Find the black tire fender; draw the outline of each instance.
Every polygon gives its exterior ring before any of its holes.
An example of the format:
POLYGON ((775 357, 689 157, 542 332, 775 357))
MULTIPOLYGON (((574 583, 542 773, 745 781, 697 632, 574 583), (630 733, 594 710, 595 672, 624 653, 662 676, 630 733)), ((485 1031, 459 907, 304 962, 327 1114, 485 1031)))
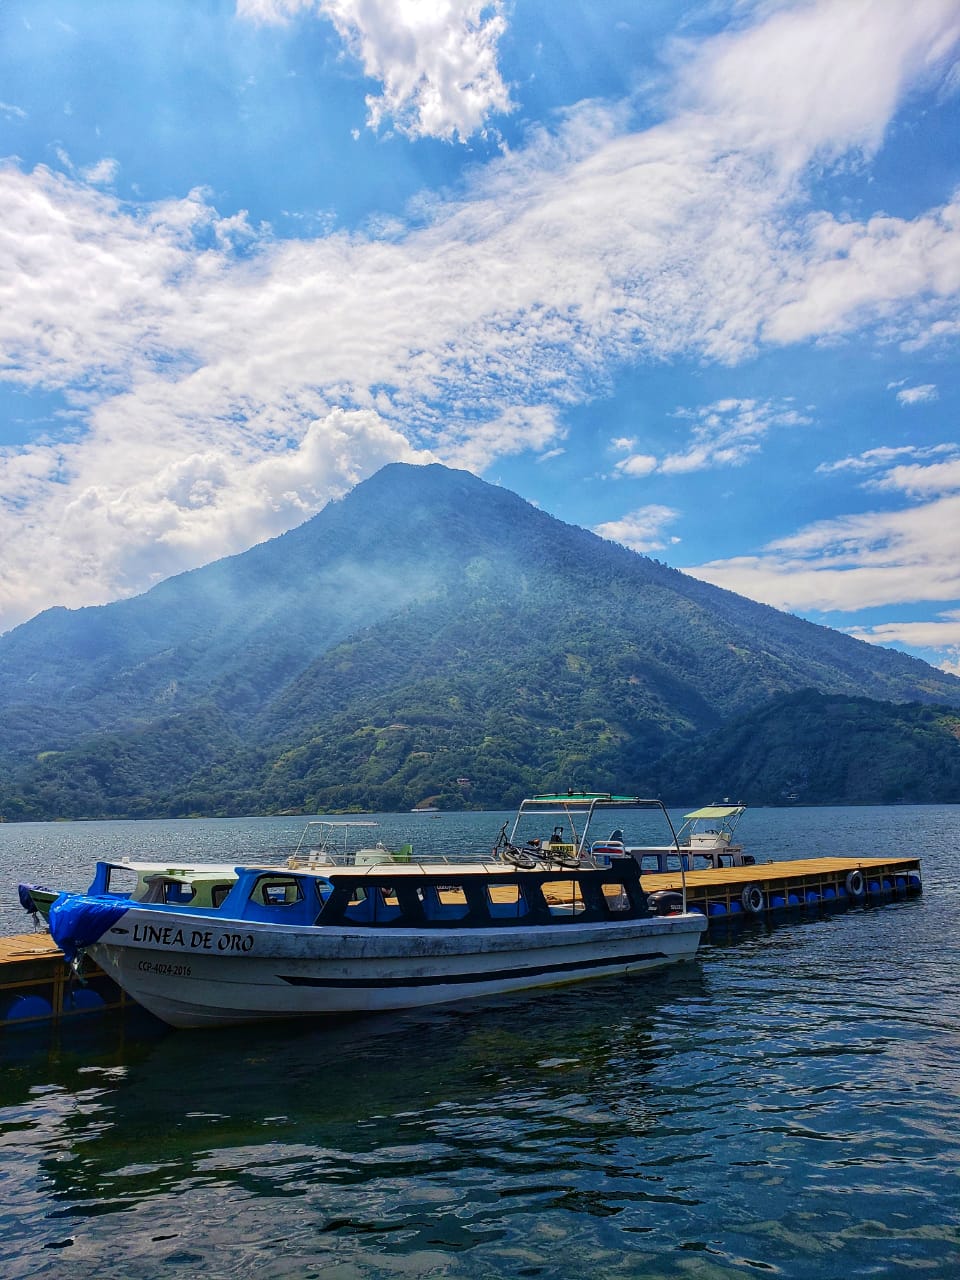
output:
POLYGON ((848 873, 845 881, 845 885, 848 895, 855 898, 859 898, 863 896, 865 892, 865 883, 863 874, 861 870, 855 869, 848 873))
POLYGON ((744 910, 750 914, 757 915, 763 912, 765 905, 764 895, 759 885, 755 884, 749 884, 744 887, 741 896, 741 903, 744 910))

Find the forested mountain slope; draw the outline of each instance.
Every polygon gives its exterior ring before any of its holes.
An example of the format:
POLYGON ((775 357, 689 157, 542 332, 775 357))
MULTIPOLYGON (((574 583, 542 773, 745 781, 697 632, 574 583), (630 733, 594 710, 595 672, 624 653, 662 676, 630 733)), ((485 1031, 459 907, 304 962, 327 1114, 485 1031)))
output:
POLYGON ((801 689, 888 701, 960 705, 960 680, 900 653, 871 646, 703 583, 542 513, 515 495, 463 472, 393 463, 296 530, 239 555, 166 581, 141 597, 93 609, 49 611, 0 638, 0 812, 37 817, 409 806, 432 794, 449 803, 499 804, 525 790, 568 785, 636 788, 658 758, 783 694, 801 689))
POLYGON ((705 798, 749 796, 750 804, 823 804, 960 803, 960 713, 954 708, 916 704, 893 704, 807 691, 781 696, 698 743, 675 752, 654 767, 650 778, 658 793, 677 804, 705 798))

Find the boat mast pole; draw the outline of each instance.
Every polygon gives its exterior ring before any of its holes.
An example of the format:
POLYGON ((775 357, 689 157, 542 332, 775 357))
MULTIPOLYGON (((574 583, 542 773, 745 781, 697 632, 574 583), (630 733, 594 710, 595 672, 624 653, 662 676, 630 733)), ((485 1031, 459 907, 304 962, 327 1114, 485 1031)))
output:
POLYGON ((687 909, 687 889, 685 875, 685 866, 683 856, 680 850, 679 839, 669 814, 665 806, 662 801, 657 801, 665 817, 671 832, 681 871, 682 895, 682 907, 684 914, 687 909))

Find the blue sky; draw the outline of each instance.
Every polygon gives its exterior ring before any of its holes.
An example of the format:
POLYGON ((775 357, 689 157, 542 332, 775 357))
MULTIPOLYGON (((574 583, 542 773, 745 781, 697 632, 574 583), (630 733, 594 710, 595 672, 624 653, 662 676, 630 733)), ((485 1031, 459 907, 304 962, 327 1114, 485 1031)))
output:
POLYGON ((55 603, 77 608, 137 593, 169 575, 243 549, 301 522, 388 461, 444 461, 512 489, 550 512, 729 589, 960 672, 960 11, 958 0, 578 0, 223 0, 5 0, 0 9, 0 542, 0 631, 55 603))

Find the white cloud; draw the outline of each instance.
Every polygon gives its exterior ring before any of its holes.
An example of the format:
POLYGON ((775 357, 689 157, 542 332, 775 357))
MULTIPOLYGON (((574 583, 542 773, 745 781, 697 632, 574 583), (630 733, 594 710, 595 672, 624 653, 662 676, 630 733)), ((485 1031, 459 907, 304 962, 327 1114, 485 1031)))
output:
POLYGON ((135 458, 120 457, 112 430, 73 445, 45 446, 25 456, 0 456, 0 538, 5 548, 5 571, 0 581, 0 616, 27 616, 50 603, 53 573, 59 575, 56 602, 74 606, 108 601, 121 592, 139 590, 188 566, 206 562, 282 532, 309 517, 331 497, 345 492, 376 467, 392 460, 431 461, 431 454, 413 450, 402 436, 373 411, 334 411, 309 423, 297 445, 272 451, 252 438, 209 435, 192 441, 182 433, 173 444, 147 429, 135 458), (30 521, 22 521, 22 503, 29 503, 30 521), (45 560, 34 559, 41 544, 45 560))
POLYGON ((942 461, 926 465, 916 463, 893 467, 887 474, 873 482, 873 488, 900 491, 912 497, 924 497, 960 491, 960 455, 942 461))
POLYGON ((723 35, 707 43, 700 54, 682 69, 678 98, 690 109, 725 119, 734 148, 759 148, 776 157, 784 171, 796 171, 814 154, 823 159, 837 158, 855 147, 868 154, 878 149, 898 99, 908 84, 949 75, 949 58, 960 33, 956 0, 921 0, 909 6, 890 0, 823 0, 779 7, 754 28, 723 35))
POLYGON ((892 621, 874 625, 847 628, 848 633, 859 639, 875 644, 902 646, 915 650, 931 650, 945 655, 938 666, 949 674, 960 676, 960 611, 946 611, 937 615, 940 620, 933 619, 917 622, 902 622, 892 621))
POLYGON ((382 83, 382 92, 366 96, 369 126, 375 130, 388 122, 406 136, 464 140, 483 129, 491 116, 513 111, 510 95, 497 66, 498 44, 506 28, 501 0, 356 0, 238 0, 239 15, 265 22, 283 21, 298 12, 313 11, 325 14, 363 65, 365 75, 382 83))
POLYGON ((104 158, 95 164, 83 170, 83 178, 93 186, 109 186, 115 182, 120 167, 116 160, 109 158, 104 158))
POLYGON ((532 405, 507 407, 494 418, 473 422, 461 419, 454 430, 442 429, 434 435, 434 448, 450 465, 479 472, 496 459, 529 450, 540 451, 562 434, 555 409, 546 405, 532 405))
MULTIPOLYGON (((683 448, 659 459, 654 455, 632 452, 615 464, 616 472, 622 476, 640 478, 658 471, 664 474, 681 474, 725 466, 739 466, 762 448, 763 439, 772 427, 802 427, 810 424, 810 419, 786 403, 762 402, 751 399, 726 399, 695 409, 678 408, 672 416, 677 420, 692 423, 689 441, 683 448)), ((634 449, 636 441, 632 440, 614 440, 611 445, 616 449, 634 449)))
POLYGON ((960 282, 960 198, 913 220, 877 215, 863 224, 840 222, 825 213, 809 217, 805 235, 797 247, 802 268, 794 281, 786 281, 763 324, 763 335, 773 343, 789 343, 842 334, 853 326, 887 322, 902 325, 903 340, 918 343, 945 307, 951 322, 955 313, 960 282), (909 299, 915 304, 912 315, 896 321, 897 313, 909 299))
POLYGON ((960 615, 955 610, 938 615, 941 620, 934 619, 917 622, 888 622, 871 626, 849 628, 849 633, 859 638, 878 643, 901 643, 914 648, 926 648, 941 649, 950 646, 960 649, 960 615))
POLYGON ((617 542, 635 551, 647 553, 678 543, 680 539, 674 536, 666 536, 664 529, 680 517, 680 512, 667 506, 652 504, 629 513, 619 520, 602 523, 594 527, 594 532, 604 539, 617 542))
POLYGON ((912 445, 889 447, 883 446, 868 450, 856 456, 851 456, 832 462, 819 464, 816 469, 818 473, 829 473, 843 471, 872 471, 889 466, 893 461, 906 456, 919 456, 925 452, 912 445))
POLYGON ((910 405, 927 402, 936 399, 938 395, 937 387, 932 384, 909 387, 905 387, 897 393, 897 401, 903 405, 910 405))
POLYGON ((960 94, 960 60, 957 60, 952 66, 944 77, 938 97, 940 102, 946 102, 952 97, 960 94))
POLYGON ((620 474, 632 478, 641 478, 652 473, 657 469, 658 461, 655 456, 643 454, 632 454, 616 463, 616 469, 620 474))
POLYGON ((674 416, 693 421, 690 444, 682 451, 667 455, 659 466, 664 473, 685 473, 717 466, 740 465, 751 455, 760 450, 762 440, 771 427, 795 427, 809 425, 810 419, 792 407, 747 399, 727 399, 693 411, 681 410, 674 416))
POLYGON ((817 468, 818 473, 849 471, 863 473, 862 488, 880 491, 899 491, 912 498, 921 498, 960 492, 960 444, 951 442, 933 445, 915 446, 880 447, 865 451, 861 455, 842 459, 832 463, 822 463, 817 468))

